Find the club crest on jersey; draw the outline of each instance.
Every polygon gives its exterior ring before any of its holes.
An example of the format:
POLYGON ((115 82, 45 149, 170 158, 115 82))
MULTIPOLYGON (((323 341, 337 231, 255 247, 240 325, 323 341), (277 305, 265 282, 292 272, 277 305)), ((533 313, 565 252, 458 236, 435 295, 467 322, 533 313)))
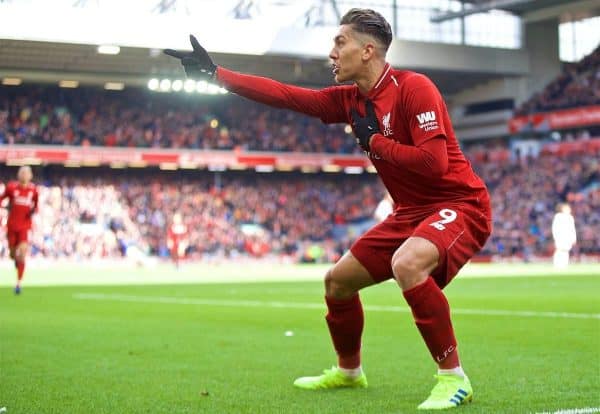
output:
POLYGON ((386 113, 382 118, 382 123, 384 128, 383 131, 383 135, 385 136, 389 136, 393 134, 390 123, 391 116, 391 112, 386 113))
POLYGON ((419 123, 419 127, 425 131, 430 131, 439 128, 438 123, 436 119, 436 115, 434 111, 427 111, 416 115, 416 116, 419 123))

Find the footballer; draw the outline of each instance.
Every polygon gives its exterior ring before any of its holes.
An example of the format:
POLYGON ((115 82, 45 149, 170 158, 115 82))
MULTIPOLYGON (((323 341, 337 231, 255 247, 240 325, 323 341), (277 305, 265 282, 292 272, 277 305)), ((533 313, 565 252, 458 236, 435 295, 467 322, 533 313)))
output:
MULTIPOLYGON (((392 28, 382 15, 373 10, 353 8, 343 16, 329 55, 335 81, 341 84, 318 90, 284 84, 268 78, 239 73, 215 65, 205 49, 191 36, 192 52, 184 52, 167 49, 164 53, 179 59, 189 77, 214 80, 229 90, 247 98, 276 107, 285 108, 319 118, 326 123, 350 123, 357 142, 374 166, 393 200, 394 212, 362 235, 325 275, 325 301, 328 311, 325 318, 337 356, 337 365, 319 375, 297 378, 293 384, 301 389, 363 388, 369 386, 361 362, 361 341, 364 323, 363 310, 359 295, 361 289, 394 278, 412 311, 414 321, 437 368, 435 385, 430 394, 417 408, 425 410, 451 409, 473 400, 473 388, 461 365, 458 345, 452 323, 449 304, 442 290, 454 278, 461 267, 482 248, 491 232, 491 215, 490 198, 485 184, 475 173, 459 147, 444 100, 434 83, 424 75, 410 71, 394 69, 385 59, 392 40, 392 28)), ((399 361, 394 367, 400 380, 406 373, 399 361)), ((390 347, 394 346, 394 336, 390 333, 390 347)))

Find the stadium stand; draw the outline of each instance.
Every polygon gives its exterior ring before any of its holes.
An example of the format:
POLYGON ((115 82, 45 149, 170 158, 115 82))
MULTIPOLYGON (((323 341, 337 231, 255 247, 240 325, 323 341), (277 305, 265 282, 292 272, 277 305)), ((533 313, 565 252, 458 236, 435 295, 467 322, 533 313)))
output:
MULTIPOLYGON (((325 252, 318 259, 324 261, 335 260, 363 227, 372 223, 371 215, 383 193, 383 187, 375 176, 369 174, 353 175, 302 174, 298 173, 262 174, 251 172, 229 172, 225 173, 143 170, 120 172, 106 168, 69 169, 55 166, 42 168, 38 181, 42 184, 40 213, 37 217, 33 242, 34 254, 49 256, 100 257, 118 256, 132 243, 151 255, 166 256, 166 228, 173 213, 181 212, 191 230, 189 256, 196 259, 216 257, 281 255, 296 261, 315 260, 306 256, 310 247, 317 246, 325 252)), ((580 256, 600 254, 600 144, 594 151, 582 153, 581 147, 564 151, 557 158, 555 152, 542 151, 538 156, 517 157, 507 149, 484 151, 477 147, 467 153, 477 171, 487 183, 491 191, 494 211, 494 230, 480 257, 531 259, 550 256, 553 249, 550 225, 555 204, 565 200, 571 202, 579 234, 574 254, 580 256)), ((1 177, 4 181, 12 177, 15 172, 4 166, 1 177)))
POLYGON ((525 115, 540 112, 571 108, 581 106, 596 105, 600 104, 600 45, 595 50, 579 62, 574 63, 564 64, 562 72, 558 77, 551 82, 540 92, 535 94, 518 108, 515 115, 525 115))
POLYGON ((257 151, 287 151, 306 152, 359 153, 354 141, 340 125, 326 125, 317 120, 287 111, 274 109, 236 97, 225 96, 208 97, 162 94, 145 90, 136 89, 120 92, 89 88, 83 88, 72 90, 55 87, 0 87, 0 144, 26 144, 171 148, 208 149, 241 149, 257 151))
MULTIPOLYGON (((350 241, 345 232, 347 225, 369 220, 379 199, 383 194, 383 187, 370 175, 330 178, 325 175, 286 175, 224 174, 215 184, 215 175, 211 173, 181 174, 142 170, 135 173, 118 174, 108 169, 87 169, 75 172, 61 167, 47 167, 38 181, 44 183, 40 189, 40 212, 35 218, 35 235, 33 239, 33 253, 45 256, 70 256, 84 258, 117 256, 132 244, 152 255, 167 256, 166 242, 167 226, 175 212, 181 213, 190 229, 189 257, 229 257, 241 254, 256 256, 271 254, 291 255, 298 260, 306 260, 305 251, 315 243, 324 249, 323 260, 335 260, 350 241)), ((4 182, 12 175, 5 169, 2 175, 4 182)), ((6 213, 2 209, 3 223, 6 213)), ((6 246, 1 250, 6 256, 6 246)))
MULTIPOLYGON (((334 261, 370 221, 372 213, 384 190, 374 175, 340 175, 287 173, 261 174, 250 172, 170 172, 148 169, 123 173, 107 168, 73 170, 54 166, 41 168, 41 204, 33 239, 33 255, 85 258, 123 256, 131 245, 150 255, 167 256, 166 228, 173 213, 181 211, 191 229, 188 255, 192 258, 283 255, 298 261, 334 261)), ((90 87, 67 89, 49 86, 0 87, 0 145, 48 145, 261 151, 275 152, 361 154, 352 136, 340 125, 325 126, 319 120, 249 102, 239 97, 167 94, 132 88, 124 91, 108 91, 90 87)), ((578 142, 597 142, 598 126, 587 124, 585 129, 562 130, 562 140, 574 144, 528 154, 509 149, 504 139, 471 144, 465 152, 492 192, 494 213, 494 232, 479 256, 525 259, 550 256, 553 249, 550 225, 555 204, 566 200, 572 205, 579 234, 575 255, 600 255, 600 208, 599 145, 582 149, 578 142)), ((516 116, 546 111, 600 104, 600 47, 576 64, 564 64, 563 73, 514 112, 516 116)), ((15 172, 4 166, 0 171, 3 182, 13 178, 15 172)), ((546 139, 543 148, 551 148, 557 139, 546 139)), ((6 246, 2 244, 2 255, 6 255, 6 246)))
POLYGON ((579 231, 576 249, 580 254, 599 254, 600 208, 599 202, 600 192, 598 185, 600 181, 598 160, 600 151, 585 154, 574 152, 557 158, 555 154, 542 154, 537 157, 514 158, 509 160, 485 161, 473 161, 475 170, 483 177, 491 191, 492 197, 494 228, 491 236, 481 254, 486 255, 527 259, 537 256, 549 256, 553 250, 551 231, 551 223, 555 206, 560 202, 566 200, 572 205, 577 227, 579 231))

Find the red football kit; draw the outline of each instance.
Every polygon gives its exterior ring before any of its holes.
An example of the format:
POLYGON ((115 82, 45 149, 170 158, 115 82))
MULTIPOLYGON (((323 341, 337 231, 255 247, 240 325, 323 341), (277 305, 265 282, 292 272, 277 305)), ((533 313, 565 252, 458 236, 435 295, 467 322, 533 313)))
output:
POLYGON ((30 183, 26 185, 22 185, 18 182, 12 181, 7 184, 3 193, 0 197, 0 201, 9 198, 9 212, 7 224, 7 235, 9 246, 12 248, 17 246, 22 242, 28 242, 28 233, 32 225, 31 215, 37 210, 38 198, 38 193, 34 184, 30 183))
POLYGON ((183 258, 185 255, 185 250, 187 247, 187 236, 188 230, 186 224, 172 224, 168 230, 168 244, 173 258, 183 258))
POLYGON ((482 248, 491 231, 491 211, 488 192, 484 183, 474 172, 469 162, 462 153, 452 127, 446 106, 439 91, 426 76, 414 72, 395 70, 387 63, 382 74, 367 96, 363 96, 356 85, 333 86, 317 90, 288 85, 266 78, 238 73, 219 67, 217 71, 217 80, 232 92, 269 105, 289 109, 319 118, 326 123, 352 123, 351 111, 354 107, 364 117, 366 98, 373 102, 381 133, 371 136, 369 157, 396 205, 394 213, 360 237, 351 248, 351 252, 369 272, 375 281, 379 282, 393 277, 391 262, 393 253, 408 237, 415 236, 425 238, 436 245, 440 255, 438 265, 431 275, 440 287, 444 287, 470 258, 482 248))

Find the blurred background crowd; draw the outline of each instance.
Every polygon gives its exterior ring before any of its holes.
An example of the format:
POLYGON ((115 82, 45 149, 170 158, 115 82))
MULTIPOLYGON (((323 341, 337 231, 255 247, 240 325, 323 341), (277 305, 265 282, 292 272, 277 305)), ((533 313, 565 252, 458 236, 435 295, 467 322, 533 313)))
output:
MULTIPOLYGON (((105 168, 75 170, 54 166, 38 170, 37 180, 40 185, 40 209, 34 220, 33 254, 54 257, 95 257, 120 256, 130 244, 151 255, 167 256, 167 230, 175 213, 180 213, 189 229, 188 256, 192 258, 221 258, 243 255, 259 257, 276 254, 289 257, 294 261, 335 260, 361 231, 374 224, 373 212, 385 192, 378 178, 372 174, 346 175, 288 173, 284 174, 263 174, 252 172, 191 172, 139 171, 118 172, 105 168), (308 257, 311 250, 319 257, 308 257)), ((494 231, 480 255, 525 259, 550 255, 553 250, 551 223, 556 204, 566 199, 572 207, 578 231, 578 240, 574 254, 591 255, 600 253, 600 153, 572 153, 559 158, 549 155, 495 161, 472 159, 474 167, 486 182, 492 194, 494 231)), ((14 169, 2 168, 1 175, 4 182, 12 176, 14 169)))
MULTIPOLYGON (((105 167, 70 169, 55 165, 35 168, 35 181, 39 184, 40 204, 31 241, 33 256, 85 259, 122 256, 133 250, 145 256, 168 257, 167 231, 174 215, 180 213, 189 230, 188 258, 208 260, 241 256, 257 257, 276 256, 307 262, 336 260, 360 233, 374 224, 373 211, 386 192, 375 174, 281 173, 186 171, 163 171, 153 168, 116 170, 105 167)), ((0 145, 20 144, 193 149, 241 149, 251 151, 272 151, 361 154, 349 129, 343 125, 326 125, 302 115, 258 105, 237 97, 196 99, 135 89, 117 92, 86 88, 72 90, 47 86, 0 89, 0 145)), ((556 204, 567 201, 572 207, 578 233, 574 255, 600 255, 600 152, 586 149, 556 154, 539 151, 524 153, 511 147, 509 140, 465 146, 465 153, 492 192, 494 232, 478 256, 532 260, 553 254, 551 224, 556 204), (502 157, 491 156, 497 152, 510 154, 502 157)), ((564 71, 540 93, 533 96, 514 113, 518 115, 600 103, 600 48, 595 51, 578 63, 564 65, 564 71)), ((584 129, 562 132, 566 141, 599 139, 597 125, 584 129)), ((0 170, 2 183, 14 178, 15 169, 4 165, 0 170)), ((7 256, 6 241, 1 238, 0 253, 7 256)), ((4 224, 7 210, 0 208, 0 218, 4 224)))
POLYGON ((582 59, 581 61, 573 63, 567 63, 563 65, 562 73, 553 81, 546 86, 541 92, 535 94, 528 100, 516 111, 516 115, 526 115, 538 112, 557 110, 589 105, 596 105, 600 104, 600 45, 593 52, 582 59))

